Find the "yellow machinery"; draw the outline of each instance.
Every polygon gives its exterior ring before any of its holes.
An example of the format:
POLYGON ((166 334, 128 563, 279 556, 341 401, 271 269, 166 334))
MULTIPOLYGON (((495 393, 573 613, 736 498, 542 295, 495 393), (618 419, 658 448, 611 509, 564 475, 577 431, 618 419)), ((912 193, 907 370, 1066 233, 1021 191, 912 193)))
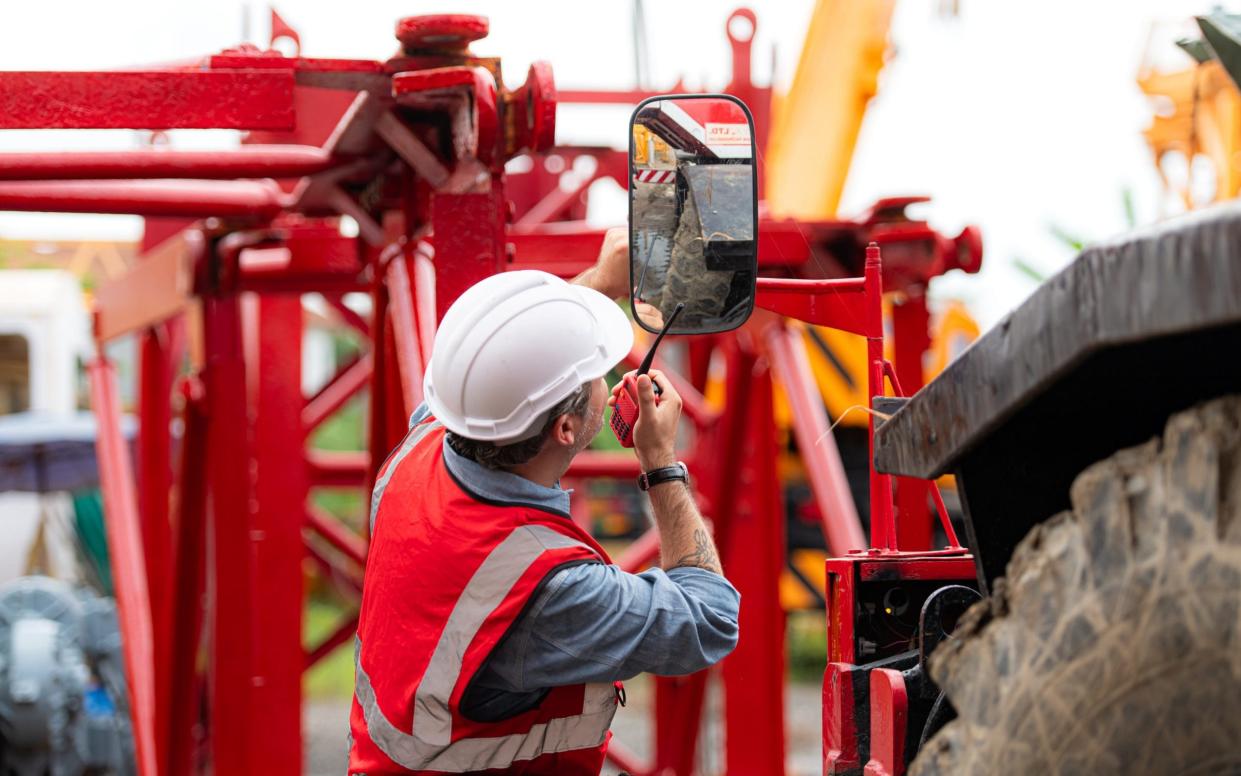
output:
MULTIPOLYGON (((888 52, 888 32, 895 0, 817 0, 809 25, 800 58, 788 92, 774 100, 772 126, 766 149, 766 202, 772 216, 824 221, 835 217, 869 101, 877 93, 878 79, 888 52)), ((866 405, 866 343, 858 337, 822 327, 805 327, 805 339, 811 367, 831 419, 847 429, 865 427, 868 418, 864 412, 844 413, 849 406, 866 405)), ((979 327, 960 303, 951 303, 933 317, 925 378, 929 380, 979 334, 979 327)), ((824 591, 823 550, 792 549, 789 567, 781 584, 785 609, 811 608, 824 591)), ((788 403, 778 394, 776 417, 785 433, 791 433, 788 403)), ((783 465, 794 480, 801 463, 790 455, 783 465)))
POLYGON ((772 128, 766 152, 766 200, 773 217, 787 216, 807 220, 835 217, 869 100, 876 94, 878 79, 887 51, 887 33, 895 0, 818 0, 811 18, 798 65, 788 93, 774 102, 772 128))
POLYGON ((1155 103, 1156 112, 1150 126, 1144 134, 1151 148, 1164 185, 1181 200, 1187 209, 1193 209, 1193 159, 1202 156, 1209 159, 1214 169, 1216 186, 1212 201, 1235 198, 1241 193, 1241 95, 1218 60, 1209 60, 1185 69, 1171 72, 1161 72, 1146 64, 1140 69, 1138 85, 1155 103), (1183 179, 1170 179, 1165 168, 1167 156, 1180 153, 1185 159, 1185 175, 1183 179))

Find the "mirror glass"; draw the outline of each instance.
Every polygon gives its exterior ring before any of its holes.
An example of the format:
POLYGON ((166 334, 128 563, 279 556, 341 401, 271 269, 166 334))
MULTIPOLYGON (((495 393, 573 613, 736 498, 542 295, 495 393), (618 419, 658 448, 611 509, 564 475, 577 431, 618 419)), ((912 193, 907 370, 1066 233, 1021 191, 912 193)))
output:
POLYGON ((630 128, 630 289, 635 318, 647 331, 658 332, 678 302, 686 304, 669 333, 694 334, 726 331, 742 325, 753 310, 757 269, 756 187, 752 119, 741 101, 720 94, 656 98, 643 102, 634 113, 630 128))

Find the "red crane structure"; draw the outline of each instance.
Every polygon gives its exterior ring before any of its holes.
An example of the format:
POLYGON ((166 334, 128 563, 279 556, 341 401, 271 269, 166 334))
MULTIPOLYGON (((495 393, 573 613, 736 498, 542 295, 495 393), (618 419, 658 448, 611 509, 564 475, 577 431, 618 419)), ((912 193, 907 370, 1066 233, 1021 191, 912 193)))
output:
MULTIPOLYGON (((585 225, 587 190, 600 178, 628 182, 625 151, 555 144, 557 103, 635 104, 655 92, 560 91, 546 63, 532 64, 521 87, 505 88, 499 58, 475 55, 469 47, 489 32, 484 17, 442 15, 401 19, 395 27, 401 50, 387 61, 320 59, 243 46, 190 63, 137 72, 0 72, 1 128, 224 128, 246 131, 241 148, 211 152, 153 148, 130 151, 0 155, 0 209, 135 214, 147 217, 142 258, 127 275, 98 289, 94 322, 98 344, 133 335, 139 343, 137 455, 131 457, 121 434, 117 376, 102 347, 89 369, 103 487, 141 774, 296 774, 302 772, 301 697, 302 671, 352 640, 357 619, 347 618, 321 643, 303 646, 304 563, 360 589, 368 538, 318 510, 308 496, 315 486, 369 488, 379 464, 404 434, 410 414, 421 401, 423 371, 439 317, 462 291, 485 276, 515 268, 540 268, 569 278, 593 263, 604 232, 585 225), (315 293, 366 346, 313 395, 302 395, 303 301, 315 293), (313 431, 362 391, 368 396, 367 453, 330 453, 307 446, 313 431), (581 156, 593 159, 594 171, 568 184, 564 174, 581 156), (360 315, 343 297, 369 294, 371 315, 360 315), (528 171, 505 173, 507 161, 531 155, 528 171), (357 224, 356 234, 341 233, 345 215, 357 224)), ((841 690, 855 656, 854 600, 872 579, 974 577, 974 567, 944 518, 950 548, 932 552, 931 484, 872 473, 872 550, 843 501, 850 495, 799 335, 780 315, 759 311, 743 328, 727 334, 683 339, 687 360, 673 371, 692 433, 686 456, 704 513, 712 518, 728 576, 743 595, 740 645, 719 669, 724 691, 725 770, 731 774, 784 773, 784 620, 777 589, 786 549, 772 399, 777 381, 794 406, 795 436, 823 516, 830 571, 829 675, 825 690, 825 761, 860 769, 868 754, 856 744, 857 681, 841 690), (722 407, 703 398, 709 370, 725 375, 722 407)), ((954 268, 976 271, 982 251, 974 230, 950 239, 903 213, 914 199, 884 200, 863 218, 812 223, 761 219, 759 306, 869 338, 871 396, 922 385, 921 357, 928 345, 925 288, 930 278, 954 268), (884 358, 883 286, 899 295, 893 320, 894 366, 884 358)), ((707 675, 656 680, 654 747, 645 763, 616 741, 609 757, 632 774, 691 774, 698 746, 707 675)), ((903 738, 900 675, 871 677, 871 759, 877 769, 903 738)), ((734 75, 726 90, 752 106, 760 145, 766 139, 772 92, 750 80, 750 41, 731 36, 734 75)), ((586 452, 576 460, 570 478, 634 477, 639 469, 631 453, 586 452)), ((657 557, 657 538, 648 532, 617 561, 634 571, 657 557)))

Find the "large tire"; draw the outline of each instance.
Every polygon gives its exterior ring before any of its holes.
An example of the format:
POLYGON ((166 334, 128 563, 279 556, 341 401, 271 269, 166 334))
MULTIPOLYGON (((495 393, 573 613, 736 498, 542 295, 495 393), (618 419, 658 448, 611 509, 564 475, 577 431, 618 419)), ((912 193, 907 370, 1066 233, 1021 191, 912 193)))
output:
POLYGON ((912 766, 911 776, 1090 774, 1241 774, 1241 395, 1215 400, 1170 417, 1162 438, 1118 453, 1079 474, 1071 489, 1072 510, 1038 525, 1019 545, 991 599, 975 605, 962 620, 955 638, 944 643, 931 660, 931 673, 961 715, 929 741, 912 766))

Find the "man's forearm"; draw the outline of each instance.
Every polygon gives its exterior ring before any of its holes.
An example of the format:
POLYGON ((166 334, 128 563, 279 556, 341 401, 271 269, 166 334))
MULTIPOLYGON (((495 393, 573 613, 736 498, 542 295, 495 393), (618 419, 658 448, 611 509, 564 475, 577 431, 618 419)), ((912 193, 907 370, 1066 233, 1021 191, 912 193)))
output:
POLYGON ((661 541, 661 566, 666 570, 678 567, 692 566, 723 575, 714 541, 686 485, 678 480, 654 485, 648 492, 652 502, 653 510, 661 541))

